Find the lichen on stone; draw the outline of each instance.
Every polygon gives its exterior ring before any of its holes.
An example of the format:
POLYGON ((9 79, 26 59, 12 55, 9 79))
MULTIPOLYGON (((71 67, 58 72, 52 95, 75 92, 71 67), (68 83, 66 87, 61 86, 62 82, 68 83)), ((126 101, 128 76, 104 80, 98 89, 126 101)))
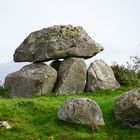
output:
POLYGON ((76 40, 79 39, 80 35, 81 37, 79 29, 76 27, 74 27, 70 25, 64 26, 63 25, 59 27, 57 26, 56 25, 54 29, 54 27, 49 29, 47 32, 46 36, 47 40, 50 40, 51 38, 55 39, 54 38, 59 39, 62 40, 60 39, 65 39, 63 40, 67 39, 74 40, 72 39, 76 40))

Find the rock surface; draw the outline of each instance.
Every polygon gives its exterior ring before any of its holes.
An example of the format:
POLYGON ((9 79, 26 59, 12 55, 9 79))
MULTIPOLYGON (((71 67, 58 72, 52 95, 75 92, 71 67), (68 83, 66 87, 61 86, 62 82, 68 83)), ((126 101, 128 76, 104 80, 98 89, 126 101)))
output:
POLYGON ((86 69, 86 65, 84 61, 84 59, 80 58, 68 58, 64 60, 61 64, 59 68, 58 74, 58 78, 55 90, 56 93, 60 95, 64 94, 68 94, 79 93, 83 92, 85 87, 86 81, 86 75, 87 71, 86 69))
POLYGON ((127 125, 134 128, 140 129, 140 89, 136 89, 138 90, 131 90, 123 94, 116 98, 115 103, 114 110, 116 119, 120 121, 125 125, 127 125))
POLYGON ((94 132, 99 126, 103 126, 104 124, 104 122, 101 109, 100 108, 97 103, 93 100, 86 98, 68 98, 62 106, 58 112, 58 118, 61 120, 72 123, 81 124, 85 124, 90 126, 93 130, 94 132))
POLYGON ((55 60, 60 58, 75 57, 89 58, 97 54, 98 53, 103 50, 102 46, 91 39, 83 28, 79 26, 75 27, 71 25, 57 25, 37 31, 31 33, 16 50, 14 54, 14 61, 17 62, 44 62, 50 60, 55 60))
POLYGON ((86 91, 90 92, 91 91, 97 90, 108 89, 114 89, 119 87, 120 86, 116 79, 112 70, 111 67, 110 67, 102 60, 96 60, 92 63, 91 64, 88 69, 87 76, 87 80, 86 91))
POLYGON ((56 70, 49 66, 43 63, 34 63, 32 64, 24 66, 21 70, 20 70, 16 72, 9 74, 5 79, 5 88, 10 90, 10 97, 29 97, 35 95, 47 93, 51 93, 53 87, 55 83, 57 78, 57 74, 56 70))

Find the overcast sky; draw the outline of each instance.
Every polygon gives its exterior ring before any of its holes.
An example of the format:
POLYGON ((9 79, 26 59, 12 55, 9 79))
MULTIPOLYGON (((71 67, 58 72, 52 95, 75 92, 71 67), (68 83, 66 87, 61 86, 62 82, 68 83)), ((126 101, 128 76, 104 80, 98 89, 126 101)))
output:
MULTIPOLYGON (((106 62, 111 64, 114 60, 122 64, 126 62, 129 58, 129 56, 134 55, 140 53, 140 0, 0 0, 0 63, 8 62, 12 60, 14 51, 27 36, 31 32, 37 30, 57 24, 70 24, 83 26, 85 29, 94 40, 102 45, 105 49, 102 53, 98 54, 94 59, 100 58, 104 59, 106 62)), ((89 61, 90 63, 94 58, 89 61)))

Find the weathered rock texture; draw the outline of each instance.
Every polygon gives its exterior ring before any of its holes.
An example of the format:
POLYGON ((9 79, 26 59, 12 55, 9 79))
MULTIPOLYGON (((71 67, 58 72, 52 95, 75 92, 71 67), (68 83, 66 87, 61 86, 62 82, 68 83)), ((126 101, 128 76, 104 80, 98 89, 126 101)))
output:
POLYGON ((63 94, 68 94, 79 93, 83 92, 85 87, 86 81, 86 75, 87 71, 86 69, 86 65, 84 61, 84 59, 80 58, 68 58, 64 60, 61 64, 59 68, 58 75, 58 80, 56 85, 55 92, 60 95, 63 94))
POLYGON ((35 95, 46 93, 51 93, 53 87, 55 83, 57 78, 57 74, 56 70, 49 66, 43 63, 34 63, 32 64, 24 66, 21 70, 20 70, 16 72, 10 74, 6 77, 5 82, 5 88, 10 89, 10 96, 13 97, 29 97, 35 95))
POLYGON ((86 98, 70 98, 68 99, 67 99, 58 112, 58 118, 61 120, 72 123, 81 124, 85 124, 90 126, 93 130, 94 131, 98 129, 99 127, 104 125, 104 122, 101 110, 98 104, 93 100, 86 98))
POLYGON ((119 87, 120 86, 116 79, 115 78, 114 74, 111 68, 112 67, 110 67, 102 60, 96 60, 92 63, 91 64, 88 69, 87 76, 87 80, 86 91, 102 90, 103 89, 114 89, 119 87))
POLYGON ((103 47, 91 39, 83 28, 79 26, 78 27, 74 27, 71 25, 57 25, 37 31, 31 33, 16 50, 14 56, 14 61, 17 62, 35 62, 40 61, 42 62, 50 60, 55 60, 60 58, 75 57, 89 58, 95 55, 104 49, 103 48, 103 47))
MULTIPOLYGON (((5 87, 11 90, 10 96, 15 97, 31 97, 29 96, 45 93, 55 92, 55 93, 60 95, 63 94, 67 94, 80 93, 84 91, 87 77, 87 72, 86 65, 84 60, 92 57, 103 50, 103 47, 90 38, 86 31, 80 26, 75 27, 71 25, 56 25, 51 27, 40 30, 30 33, 27 37, 15 51, 14 56, 14 62, 32 62, 36 63, 24 67, 20 70, 16 72, 10 74, 6 77, 5 82, 5 87), (42 63, 50 60, 55 60, 48 66, 42 63), (59 59, 65 59, 62 63, 59 59)), ((106 66, 103 65, 95 67, 95 73, 91 73, 89 67, 88 74, 88 82, 87 87, 88 91, 90 91, 98 89, 115 88, 118 83, 114 83, 114 81, 108 77, 108 73, 102 73, 105 67, 106 66), (96 73, 100 76, 93 78, 93 77, 96 73)))
POLYGON ((138 90, 131 90, 123 94, 116 98, 115 103, 114 110, 116 119, 120 121, 125 125, 127 125, 134 128, 140 129, 140 89, 136 89, 138 90))

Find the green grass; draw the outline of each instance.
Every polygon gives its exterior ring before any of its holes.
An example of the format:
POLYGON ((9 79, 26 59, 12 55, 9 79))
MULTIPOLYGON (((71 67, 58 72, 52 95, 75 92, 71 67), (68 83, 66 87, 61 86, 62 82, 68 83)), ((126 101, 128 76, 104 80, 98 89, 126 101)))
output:
POLYGON ((7 120, 12 127, 13 128, 9 129, 0 128, 0 140, 48 140, 49 136, 54 136, 54 140, 111 140, 140 140, 140 131, 122 125, 114 119, 113 108, 115 98, 122 93, 130 89, 123 87, 113 91, 109 90, 93 93, 82 94, 74 95, 61 96, 49 95, 30 98, 22 99, 13 98, 13 99, 0 98, 0 120, 7 120), (95 100, 100 106, 102 110, 105 122, 105 128, 99 132, 93 134, 90 127, 86 126, 66 123, 57 119, 57 112, 60 107, 66 99, 71 96, 78 97, 87 97, 95 100))

